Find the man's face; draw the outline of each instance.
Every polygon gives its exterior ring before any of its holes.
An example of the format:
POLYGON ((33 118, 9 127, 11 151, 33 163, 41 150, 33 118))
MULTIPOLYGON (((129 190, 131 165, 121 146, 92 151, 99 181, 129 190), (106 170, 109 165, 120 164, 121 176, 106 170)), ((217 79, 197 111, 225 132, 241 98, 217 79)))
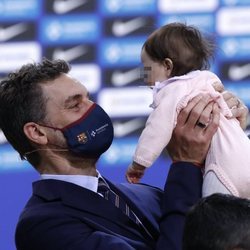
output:
POLYGON ((93 102, 89 98, 89 94, 85 86, 67 74, 61 74, 61 76, 47 84, 42 84, 43 93, 47 101, 47 113, 46 120, 50 122, 50 125, 58 128, 62 128, 71 123, 79 119, 89 108, 93 102))
POLYGON ((141 57, 141 61, 144 67, 143 71, 144 81, 146 83, 150 86, 155 85, 155 82, 159 81, 160 82, 166 80, 166 74, 165 70, 164 65, 158 62, 153 61, 146 52, 144 48, 142 50, 141 57))

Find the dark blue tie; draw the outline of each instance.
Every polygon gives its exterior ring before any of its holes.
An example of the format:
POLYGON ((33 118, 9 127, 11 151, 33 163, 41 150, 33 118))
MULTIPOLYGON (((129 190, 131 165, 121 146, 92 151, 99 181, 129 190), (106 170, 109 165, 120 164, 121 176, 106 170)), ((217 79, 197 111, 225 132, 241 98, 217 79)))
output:
POLYGON ((123 199, 111 189, 105 180, 101 178, 99 178, 98 181, 98 188, 97 192, 103 195, 104 198, 112 203, 118 208, 126 215, 137 224, 141 228, 146 232, 146 234, 153 238, 152 236, 140 220, 123 199))
POLYGON ((140 225, 140 223, 141 223, 139 219, 135 214, 130 208, 126 202, 117 194, 112 190, 110 188, 106 182, 101 178, 99 178, 98 187, 98 188, 97 192, 103 195, 104 198, 112 203, 118 208, 132 220, 137 224, 140 225))

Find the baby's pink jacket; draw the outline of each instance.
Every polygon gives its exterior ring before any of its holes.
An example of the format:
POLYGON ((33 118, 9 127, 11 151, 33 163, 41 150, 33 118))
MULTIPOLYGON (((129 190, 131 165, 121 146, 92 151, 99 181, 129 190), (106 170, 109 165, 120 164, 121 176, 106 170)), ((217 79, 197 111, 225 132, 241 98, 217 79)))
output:
POLYGON ((193 71, 186 75, 171 78, 161 83, 157 83, 154 89, 154 99, 151 107, 154 109, 147 120, 146 125, 140 137, 133 159, 137 163, 147 167, 151 166, 159 156, 170 140, 172 133, 177 121, 177 116, 181 109, 186 106, 190 99, 201 93, 209 93, 212 99, 216 101, 221 109, 220 122, 219 127, 212 140, 210 148, 206 159, 204 176, 210 171, 213 171, 226 188, 234 195, 243 197, 250 198, 250 141, 240 126, 238 121, 232 117, 232 113, 225 102, 221 94, 215 91, 211 84, 221 81, 216 75, 209 71, 193 71))

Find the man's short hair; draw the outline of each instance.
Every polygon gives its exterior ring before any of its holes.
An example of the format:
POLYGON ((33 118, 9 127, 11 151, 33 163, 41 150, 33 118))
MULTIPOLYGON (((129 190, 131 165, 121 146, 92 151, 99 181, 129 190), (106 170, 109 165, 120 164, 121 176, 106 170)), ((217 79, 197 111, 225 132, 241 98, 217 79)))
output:
POLYGON ((250 200, 245 199, 223 194, 214 194, 202 199, 195 205, 191 209, 188 213, 185 224, 183 242, 183 250, 237 250, 250 250, 250 200))

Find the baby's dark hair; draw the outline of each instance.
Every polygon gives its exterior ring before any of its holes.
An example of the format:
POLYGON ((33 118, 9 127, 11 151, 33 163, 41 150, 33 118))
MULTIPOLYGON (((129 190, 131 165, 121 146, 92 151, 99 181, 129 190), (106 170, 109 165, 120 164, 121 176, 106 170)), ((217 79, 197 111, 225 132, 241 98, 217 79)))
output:
POLYGON ((173 63, 173 68, 171 76, 177 76, 182 75, 194 70, 200 70, 209 69, 210 65, 209 61, 213 56, 215 46, 212 40, 207 38, 203 37, 199 30, 193 26, 189 26, 183 23, 179 23, 171 23, 163 26, 158 29, 151 34, 146 41, 143 46, 146 52, 153 61, 159 62, 163 62, 167 58, 171 59, 173 63))

